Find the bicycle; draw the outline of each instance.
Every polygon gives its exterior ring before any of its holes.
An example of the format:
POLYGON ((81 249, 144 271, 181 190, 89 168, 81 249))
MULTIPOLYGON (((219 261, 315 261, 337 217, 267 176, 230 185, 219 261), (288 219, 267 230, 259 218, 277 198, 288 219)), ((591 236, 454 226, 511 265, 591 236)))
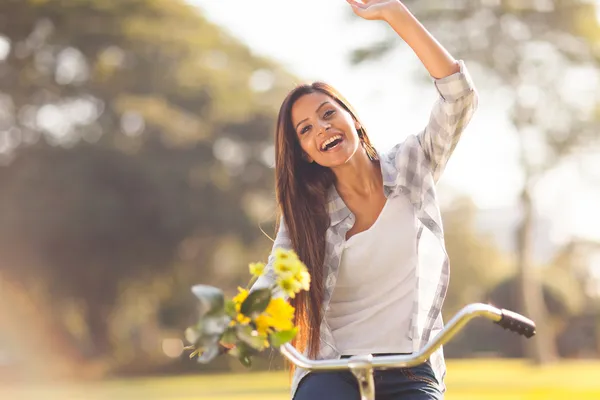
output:
POLYGON ((536 332, 536 326, 533 321, 517 313, 504 309, 500 309, 490 305, 479 303, 474 303, 466 306, 455 315, 444 327, 426 346, 416 353, 408 355, 381 356, 375 357, 371 355, 354 356, 347 359, 323 360, 312 360, 299 353, 292 345, 286 344, 280 347, 280 352, 292 363, 298 367, 314 371, 336 371, 350 369, 359 384, 361 400, 375 400, 375 390, 373 374, 373 369, 400 368, 412 367, 423 363, 440 347, 452 339, 472 318, 483 317, 492 321, 498 325, 528 338, 534 336, 536 332))

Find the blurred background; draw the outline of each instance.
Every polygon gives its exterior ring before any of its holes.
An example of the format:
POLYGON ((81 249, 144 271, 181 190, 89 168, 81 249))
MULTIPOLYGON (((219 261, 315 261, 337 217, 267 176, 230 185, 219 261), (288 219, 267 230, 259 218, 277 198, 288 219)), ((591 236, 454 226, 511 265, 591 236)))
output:
MULTIPOLYGON (((189 360, 184 350, 183 331, 196 317, 196 304, 189 287, 198 283, 217 285, 230 294, 249 280, 247 263, 266 259, 271 248, 275 219, 273 131, 278 108, 286 93, 298 83, 323 79, 337 88, 355 105, 377 148, 385 150, 424 127, 437 92, 415 54, 383 23, 359 20, 344 1, 138 0, 0 0, 0 399, 285 399, 289 377, 277 352, 262 355, 249 372, 231 357, 222 357, 207 367, 189 360)), ((600 147, 600 0, 405 0, 407 6, 456 58, 465 60, 480 93, 480 105, 438 186, 453 274, 444 312, 446 319, 470 302, 486 302, 523 313, 538 322, 538 336, 526 342, 486 322, 475 322, 447 346, 449 399, 517 399, 600 398, 600 147)))

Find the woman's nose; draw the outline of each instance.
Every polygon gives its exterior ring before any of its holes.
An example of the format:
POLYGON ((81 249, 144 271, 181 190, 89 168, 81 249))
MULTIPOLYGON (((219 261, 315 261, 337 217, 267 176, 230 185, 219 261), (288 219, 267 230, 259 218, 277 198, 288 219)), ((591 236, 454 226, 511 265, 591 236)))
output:
POLYGON ((321 121, 319 124, 320 128, 320 133, 329 130, 331 128, 331 124, 325 121, 321 121))

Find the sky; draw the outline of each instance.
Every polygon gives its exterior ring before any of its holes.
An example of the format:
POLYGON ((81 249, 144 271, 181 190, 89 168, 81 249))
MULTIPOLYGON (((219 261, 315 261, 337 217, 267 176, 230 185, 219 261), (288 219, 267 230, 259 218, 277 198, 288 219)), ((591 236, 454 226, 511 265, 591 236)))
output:
MULTIPOLYGON (((436 94, 433 84, 420 79, 426 71, 416 56, 406 47, 382 61, 370 63, 359 67, 349 65, 349 54, 351 50, 376 40, 390 28, 381 21, 365 21, 353 15, 347 3, 342 0, 263 0, 259 2, 236 0, 187 0, 197 6, 206 17, 248 45, 255 54, 273 59, 305 81, 324 80, 340 90, 356 108, 376 147, 384 150, 403 140, 407 135, 417 133, 427 122, 436 94)), ((479 90, 479 108, 463 135, 441 180, 441 184, 468 194, 482 210, 514 206, 522 180, 518 167, 516 135, 503 113, 507 106, 500 90, 479 90)), ((554 172, 538 185, 537 208, 542 215, 552 219, 555 238, 558 242, 571 235, 600 240, 600 214, 595 211, 600 201, 600 185, 591 185, 581 177, 575 166, 554 172)), ((470 69, 477 87, 478 70, 470 69)))

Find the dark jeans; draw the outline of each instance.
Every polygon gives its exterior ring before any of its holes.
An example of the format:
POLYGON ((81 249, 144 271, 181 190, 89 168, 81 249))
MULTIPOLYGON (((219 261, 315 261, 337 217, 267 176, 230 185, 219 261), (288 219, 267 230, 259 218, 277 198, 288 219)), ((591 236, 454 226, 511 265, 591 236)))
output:
MULTIPOLYGON (((441 392, 436 378, 431 367, 427 362, 416 367, 379 370, 374 371, 375 392, 376 400, 442 400, 444 396, 441 392)), ((304 377, 300 383, 293 400, 360 400, 360 394, 356 379, 350 371, 343 371, 339 372, 313 372, 304 377)))

